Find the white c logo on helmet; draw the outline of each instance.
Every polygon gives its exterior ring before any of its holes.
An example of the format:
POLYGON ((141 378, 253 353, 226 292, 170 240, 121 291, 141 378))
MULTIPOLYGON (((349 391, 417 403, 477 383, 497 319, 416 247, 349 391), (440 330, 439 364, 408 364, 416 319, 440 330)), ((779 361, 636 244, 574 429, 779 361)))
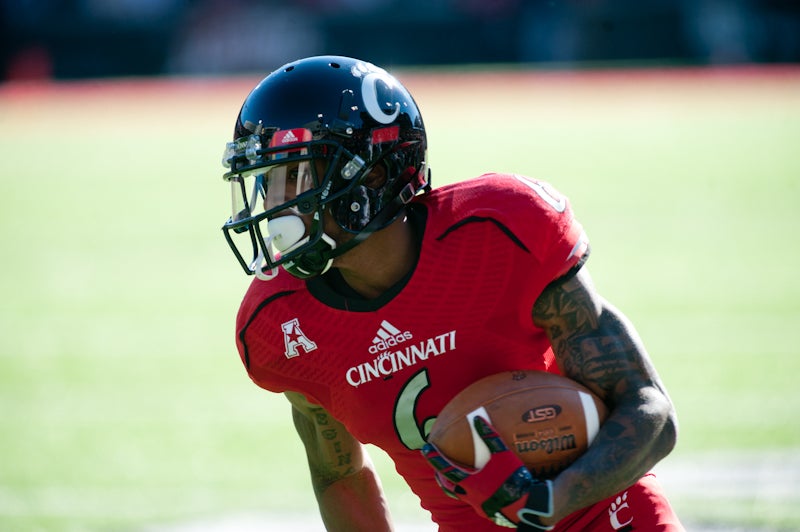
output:
POLYGON ((400 102, 394 102, 395 108, 393 114, 386 114, 378 101, 377 84, 380 80, 392 89, 395 84, 394 80, 384 72, 371 72, 362 79, 361 91, 366 110, 373 119, 382 124, 388 124, 394 121, 400 113, 400 102))

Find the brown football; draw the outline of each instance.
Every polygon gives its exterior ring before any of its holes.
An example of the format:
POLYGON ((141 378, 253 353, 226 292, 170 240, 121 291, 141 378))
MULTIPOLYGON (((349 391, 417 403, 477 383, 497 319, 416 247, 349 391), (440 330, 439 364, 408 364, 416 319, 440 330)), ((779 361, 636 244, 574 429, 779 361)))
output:
POLYGON ((472 427, 471 420, 478 414, 488 419, 506 443, 538 478, 551 478, 567 467, 587 450, 608 414, 606 405, 588 389, 575 381, 559 375, 537 371, 509 371, 486 377, 470 385, 454 397, 439 414, 427 440, 438 447, 441 452, 453 461, 471 467, 482 467, 489 458, 489 451, 472 427))

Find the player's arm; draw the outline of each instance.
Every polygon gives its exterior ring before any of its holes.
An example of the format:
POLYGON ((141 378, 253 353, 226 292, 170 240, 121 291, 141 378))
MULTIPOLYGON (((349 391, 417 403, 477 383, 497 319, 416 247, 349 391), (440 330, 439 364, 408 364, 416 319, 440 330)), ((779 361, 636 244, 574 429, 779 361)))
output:
POLYGON ((313 488, 326 529, 330 531, 392 531, 391 519, 378 476, 364 447, 348 432, 346 428, 321 407, 310 402, 301 394, 287 391, 286 395, 292 405, 294 424, 306 450, 313 488))
POLYGON ((553 485, 553 518, 542 521, 554 522, 573 512, 621 491, 636 481, 672 450, 676 440, 677 430, 676 414, 668 395, 635 330, 625 316, 597 294, 587 272, 582 269, 575 276, 555 281, 544 290, 535 303, 533 311, 533 322, 545 330, 551 342, 560 368, 565 375, 586 385, 606 402, 611 412, 588 451, 555 479, 553 485))

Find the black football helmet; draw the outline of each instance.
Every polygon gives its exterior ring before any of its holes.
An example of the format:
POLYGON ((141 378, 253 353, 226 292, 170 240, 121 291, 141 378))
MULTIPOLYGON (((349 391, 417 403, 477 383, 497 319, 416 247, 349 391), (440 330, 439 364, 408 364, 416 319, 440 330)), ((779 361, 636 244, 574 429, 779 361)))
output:
POLYGON ((275 276, 279 265, 298 278, 308 278, 327 272, 335 258, 392 222, 413 197, 430 189, 426 160, 427 140, 420 111, 406 88, 385 70, 363 61, 347 57, 323 56, 304 59, 284 65, 262 80, 246 98, 237 119, 232 142, 227 143, 223 163, 229 170, 222 177, 232 185, 232 215, 221 229, 245 272, 266 280, 275 276), (324 230, 323 218, 327 214, 354 238, 338 245, 324 230), (378 183, 367 182, 371 171, 380 165, 386 179, 378 183))

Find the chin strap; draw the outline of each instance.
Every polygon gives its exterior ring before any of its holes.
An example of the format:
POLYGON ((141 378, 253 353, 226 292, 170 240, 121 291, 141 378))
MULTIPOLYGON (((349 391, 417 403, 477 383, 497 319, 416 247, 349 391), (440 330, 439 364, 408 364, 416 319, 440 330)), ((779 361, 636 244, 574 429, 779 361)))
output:
MULTIPOLYGON (((288 261, 281 266, 293 276, 303 279, 321 275, 328 271, 332 265, 334 259, 358 245, 375 232, 390 224, 402 212, 403 206, 409 203, 415 196, 417 189, 409 182, 403 188, 397 196, 383 209, 358 233, 351 239, 339 245, 327 234, 323 232, 319 241, 314 245, 314 249, 310 250, 293 260, 288 261)), ((277 274, 276 269, 271 270, 268 274, 261 271, 261 265, 264 259, 263 252, 260 252, 255 265, 258 278, 264 280, 272 280, 277 274)), ((309 240, 305 237, 283 251, 287 252, 303 244, 309 240)), ((266 242, 268 248, 271 240, 266 242)))
MULTIPOLYGON (((323 232, 320 239, 314 247, 318 249, 309 250, 298 257, 283 264, 283 268, 293 276, 304 279, 324 274, 330 269, 335 258, 343 254, 362 242, 375 231, 379 229, 381 224, 376 222, 379 218, 375 218, 359 233, 350 240, 338 246, 334 240, 327 234, 323 232)), ((307 237, 298 244, 303 243, 309 239, 307 237)))

